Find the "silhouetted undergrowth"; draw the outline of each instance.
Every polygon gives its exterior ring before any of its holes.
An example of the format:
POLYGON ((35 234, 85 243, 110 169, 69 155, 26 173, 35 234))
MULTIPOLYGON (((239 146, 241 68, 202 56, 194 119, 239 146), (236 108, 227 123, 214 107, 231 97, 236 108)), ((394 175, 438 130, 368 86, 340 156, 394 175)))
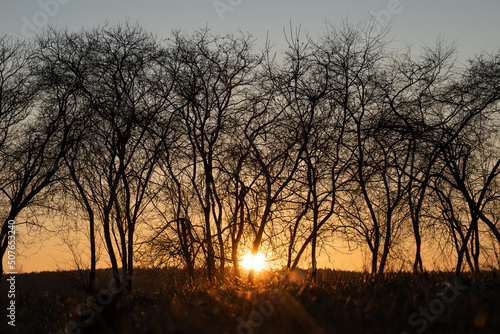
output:
MULTIPOLYGON (((63 333, 65 328, 67 333, 309 333, 496 333, 500 325, 500 275, 496 272, 485 273, 478 277, 464 275, 457 279, 454 275, 447 273, 430 273, 419 276, 407 273, 390 273, 383 276, 375 276, 359 273, 320 270, 315 283, 307 282, 306 272, 286 280, 283 273, 270 273, 252 286, 241 282, 237 284, 231 274, 211 284, 199 273, 195 282, 182 281, 183 272, 173 270, 155 271, 141 270, 133 280, 134 288, 132 292, 108 294, 112 299, 106 299, 107 277, 103 271, 100 276, 100 285, 91 299, 79 290, 62 294, 56 289, 37 294, 19 287, 17 323, 13 333, 63 333)), ((26 285, 30 282, 30 275, 40 283, 44 280, 44 274, 28 274, 22 279, 26 285)), ((54 276, 46 273, 45 278, 54 284, 54 276)), ((59 289, 65 283, 60 273, 59 289)), ((8 329, 3 321, 2 334, 8 329)))

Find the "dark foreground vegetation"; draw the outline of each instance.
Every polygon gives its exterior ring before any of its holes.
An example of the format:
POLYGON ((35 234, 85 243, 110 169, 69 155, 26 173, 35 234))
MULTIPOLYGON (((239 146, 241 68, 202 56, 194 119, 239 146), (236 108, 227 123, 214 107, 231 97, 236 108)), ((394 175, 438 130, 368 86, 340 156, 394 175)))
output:
POLYGON ((112 278, 108 271, 98 271, 101 290, 91 300, 77 288, 76 272, 25 274, 18 277, 19 287, 17 324, 13 332, 2 319, 1 333, 62 333, 66 327, 68 333, 402 333, 497 333, 500 326, 500 273, 487 272, 478 277, 465 274, 459 278, 449 273, 429 273, 417 276, 409 273, 387 273, 382 276, 319 269, 316 284, 307 283, 306 273, 296 272, 285 280, 283 273, 269 273, 253 286, 218 281, 217 287, 204 282, 201 275, 196 275, 199 281, 190 285, 183 282, 184 274, 173 270, 155 271, 139 270, 134 280, 136 284, 133 291, 114 295, 114 300, 108 299, 109 282, 112 278))

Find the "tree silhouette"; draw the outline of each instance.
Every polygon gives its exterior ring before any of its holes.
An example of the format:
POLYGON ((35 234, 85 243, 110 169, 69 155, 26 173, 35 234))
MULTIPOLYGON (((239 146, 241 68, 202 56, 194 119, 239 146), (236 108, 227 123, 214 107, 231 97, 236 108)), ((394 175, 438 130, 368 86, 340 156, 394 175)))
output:
MULTIPOLYGON (((316 278, 318 256, 340 242, 368 253, 367 267, 375 276, 397 267, 424 273, 425 252, 447 259, 459 275, 465 264, 477 274, 493 263, 500 243, 498 130, 500 91, 500 55, 480 55, 461 68, 454 61, 454 49, 440 42, 417 55, 410 49, 403 51, 389 49, 385 31, 346 23, 328 26, 322 35, 300 35, 300 27, 286 34, 287 48, 282 54, 275 53, 268 42, 262 51, 256 51, 249 35, 215 36, 206 28, 189 35, 178 30, 161 42, 138 25, 103 26, 74 33, 50 28, 28 44, 4 36, 0 40, 0 204, 3 208, 0 253, 3 257, 8 245, 8 221, 27 217, 27 207, 46 219, 42 208, 84 224, 90 262, 88 293, 96 287, 97 249, 104 248, 117 286, 130 288, 137 261, 152 267, 182 267, 193 284, 201 268, 212 285, 224 280, 231 265, 237 283, 244 273, 239 264, 244 251, 264 252, 291 271, 303 265, 311 266, 311 280, 316 278)), ((253 282, 257 273, 251 267, 247 281, 253 282)))

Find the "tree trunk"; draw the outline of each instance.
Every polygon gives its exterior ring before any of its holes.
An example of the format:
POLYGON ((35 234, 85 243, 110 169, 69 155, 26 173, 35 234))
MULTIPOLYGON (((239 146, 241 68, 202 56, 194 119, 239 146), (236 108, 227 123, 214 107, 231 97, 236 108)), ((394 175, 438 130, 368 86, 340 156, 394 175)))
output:
POLYGON ((379 267, 378 274, 383 274, 385 269, 386 264, 390 249, 392 226, 392 210, 388 210, 390 211, 387 214, 387 220, 386 233, 384 243, 383 251, 379 267))
POLYGON ((89 282, 88 293, 92 293, 96 287, 95 288, 96 278, 96 253, 95 230, 95 226, 94 216, 93 212, 90 212, 89 215, 90 242, 91 254, 91 264, 89 278, 89 282))

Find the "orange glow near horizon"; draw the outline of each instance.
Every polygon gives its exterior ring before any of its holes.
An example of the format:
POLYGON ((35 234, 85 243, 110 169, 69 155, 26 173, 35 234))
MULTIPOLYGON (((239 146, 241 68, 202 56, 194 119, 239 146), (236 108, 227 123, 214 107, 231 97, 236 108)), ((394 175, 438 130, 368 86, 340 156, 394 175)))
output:
POLYGON ((249 252, 245 254, 240 262, 240 265, 246 270, 250 270, 253 268, 255 272, 258 272, 264 269, 265 269, 266 265, 267 265, 265 257, 261 252, 257 253, 254 257, 251 252, 249 252))

